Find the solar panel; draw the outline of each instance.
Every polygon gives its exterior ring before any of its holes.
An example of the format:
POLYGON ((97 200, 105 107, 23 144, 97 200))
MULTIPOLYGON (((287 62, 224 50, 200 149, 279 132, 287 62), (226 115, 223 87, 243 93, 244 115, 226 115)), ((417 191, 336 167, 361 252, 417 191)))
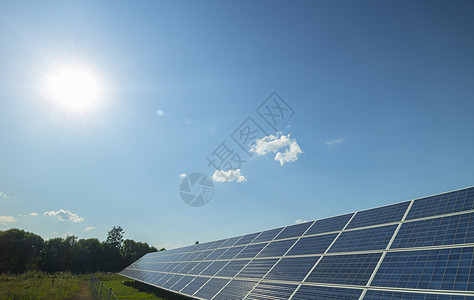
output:
POLYGON ((259 243, 261 244, 257 244, 249 245, 236 256, 236 258, 252 258, 256 256, 267 244, 268 243, 259 243))
POLYGON ((474 291, 474 281, 469 281, 469 277, 474 275, 474 247, 465 247, 461 248, 437 249, 432 250, 410 251, 391 252, 386 255, 372 283, 373 286, 385 286, 407 288, 426 289, 443 290, 474 291))
POLYGON ((278 229, 274 229, 262 232, 253 242, 254 243, 265 242, 273 240, 279 233, 284 228, 276 228, 278 229))
POLYGON ((457 215, 411 222, 403 224, 391 248, 398 248, 417 247, 443 245, 463 244, 474 243, 474 213, 466 213, 468 214, 457 215))
POLYGON ((241 271, 244 266, 247 265, 250 260, 234 260, 236 261, 231 261, 222 268, 217 274, 217 276, 229 277, 230 278, 234 277, 237 273, 241 271))
POLYGON ((299 300, 318 299, 367 300, 374 299, 474 300, 474 187, 461 190, 343 215, 190 246, 147 254, 120 272, 124 276, 195 299, 286 299, 299 300))
POLYGON ((299 285, 291 284, 265 283, 259 283, 251 292, 245 299, 249 300, 270 299, 277 300, 282 299, 288 299, 292 295, 294 291, 299 285))
POLYGON ((181 293, 189 295, 193 295, 198 289, 210 280, 210 278, 206 277, 196 277, 187 285, 181 290, 181 293))
POLYGON ((259 279, 263 278, 268 271, 273 267, 278 260, 279 259, 257 259, 250 262, 238 275, 238 277, 249 278, 259 279))
POLYGON ((350 231, 343 232, 339 237, 336 242, 332 245, 328 252, 333 253, 338 252, 342 252, 361 251, 368 250, 385 249, 392 237, 397 225, 388 225, 390 226, 385 226, 366 229, 350 231))
POLYGON ((307 222, 305 223, 289 226, 285 228, 279 233, 275 239, 283 239, 287 238, 298 237, 304 234, 308 228, 312 225, 313 222, 307 222))
POLYGON ((368 226, 387 223, 396 222, 401 220, 405 213, 410 203, 408 202, 404 202, 402 203, 396 204, 373 209, 357 212, 350 222, 346 228, 355 228, 368 226))
POLYGON ((349 214, 348 214, 330 218, 323 219, 321 220, 317 220, 306 233, 305 235, 309 235, 337 231, 342 230, 346 224, 347 224, 351 217, 352 217, 353 213, 349 214))
POLYGON ((257 256, 258 257, 270 257, 281 256, 286 253, 291 246, 296 242, 296 239, 292 239, 290 240, 274 241, 268 244, 257 256))
POLYGON ((258 283, 253 281, 236 280, 232 280, 212 299, 217 300, 240 300, 244 298, 254 287, 258 283))
POLYGON ((362 289, 341 288, 320 286, 301 286, 294 295, 291 299, 296 300, 320 299, 335 300, 357 300, 362 293, 362 289))
POLYGON ((433 294, 419 293, 415 293, 401 292, 391 291, 369 290, 365 295, 364 300, 474 300, 474 297, 465 296, 459 295, 433 294))
POLYGON ((324 253, 334 240, 338 234, 334 233, 334 234, 321 235, 308 237, 304 237, 297 241, 297 242, 291 249, 287 255, 295 255, 320 254, 324 253))
POLYGON ((213 278, 207 282, 196 294, 195 292, 195 296, 205 299, 210 299, 220 291, 229 281, 228 279, 214 278, 213 278))
POLYGON ((259 234, 260 233, 252 233, 254 234, 249 234, 242 237, 235 245, 235 246, 240 245, 250 244, 259 234))
POLYGON ((265 277, 265 279, 277 280, 290 281, 296 281, 298 282, 303 280, 314 265, 318 261, 319 257, 318 256, 312 257, 302 257, 282 258, 272 269, 265 277))
POLYGON ((330 256, 326 256, 322 258, 320 262, 319 262, 306 280, 308 282, 330 283, 352 285, 365 285, 368 281, 378 262, 381 256, 381 253, 370 253, 366 254, 344 255, 330 256))
POLYGON ((415 200, 411 209, 407 217, 408 220, 431 216, 440 215, 463 211, 474 210, 474 187, 465 189, 451 192, 438 195, 415 200))

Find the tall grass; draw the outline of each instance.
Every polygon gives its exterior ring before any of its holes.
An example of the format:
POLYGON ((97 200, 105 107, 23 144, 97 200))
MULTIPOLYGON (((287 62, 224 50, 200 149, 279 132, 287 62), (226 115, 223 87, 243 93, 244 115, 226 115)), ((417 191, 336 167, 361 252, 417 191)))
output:
POLYGON ((19 275, 0 275, 0 299, 10 300, 23 299, 46 299, 51 300, 62 299, 66 299, 70 297, 79 290, 77 282, 70 272, 64 272, 53 274, 48 274, 36 271, 29 271, 19 275))

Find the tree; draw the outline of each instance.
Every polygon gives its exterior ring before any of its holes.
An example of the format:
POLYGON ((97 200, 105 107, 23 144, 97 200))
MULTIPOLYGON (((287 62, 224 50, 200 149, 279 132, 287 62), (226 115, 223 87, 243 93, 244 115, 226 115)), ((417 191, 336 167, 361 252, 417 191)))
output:
POLYGON ((114 226, 108 233, 106 241, 106 244, 109 244, 113 246, 118 249, 121 249, 123 243, 124 231, 120 226, 114 226))
POLYGON ((122 257, 123 259, 121 268, 125 268, 126 267, 144 255, 150 252, 155 252, 158 250, 154 247, 150 247, 147 243, 137 242, 136 242, 132 240, 128 239, 124 241, 122 249, 122 257))
POLYGON ((72 269, 73 273, 89 273, 106 270, 103 263, 105 260, 103 246, 99 240, 95 238, 88 239, 80 239, 77 243, 76 257, 75 257, 72 269))
POLYGON ((0 231, 0 273, 20 273, 26 270, 37 269, 39 266, 39 256, 44 244, 44 240, 38 235, 18 229, 12 229, 5 231, 0 231))

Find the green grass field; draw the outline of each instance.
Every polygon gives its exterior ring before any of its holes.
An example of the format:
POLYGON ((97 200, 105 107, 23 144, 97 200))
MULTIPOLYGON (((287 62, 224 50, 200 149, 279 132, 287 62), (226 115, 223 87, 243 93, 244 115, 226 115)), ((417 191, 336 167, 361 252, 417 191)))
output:
POLYGON ((85 280, 78 277, 74 277, 69 273, 59 273, 50 275, 40 272, 28 272, 18 275, 0 275, 0 299, 6 299, 10 300, 19 299, 49 299, 53 300, 60 299, 66 299, 70 298, 80 290, 79 286, 79 282, 85 280))
MULTIPOLYGON (((90 275, 74 275, 67 273, 48 274, 40 272, 28 272, 18 275, 0 275, 0 300, 33 299, 58 300, 62 299, 71 300, 90 300, 92 298, 89 286, 90 275)), ((114 294, 120 299, 144 299, 167 300, 183 300, 184 298, 176 295, 156 288, 121 276, 117 274, 110 274, 100 273, 95 276, 102 281, 107 289, 104 288, 102 295, 108 295, 108 288, 112 288, 114 294)))

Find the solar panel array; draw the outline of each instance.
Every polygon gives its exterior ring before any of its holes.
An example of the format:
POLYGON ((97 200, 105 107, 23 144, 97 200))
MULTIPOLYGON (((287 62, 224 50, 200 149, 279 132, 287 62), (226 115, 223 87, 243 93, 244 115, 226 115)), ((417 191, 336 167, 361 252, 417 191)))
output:
POLYGON ((474 187, 466 189, 334 217, 176 249, 147 254, 119 273, 124 276, 195 299, 290 299, 297 300, 320 299, 336 299, 393 300, 398 299, 423 300, 474 300, 474 187))

